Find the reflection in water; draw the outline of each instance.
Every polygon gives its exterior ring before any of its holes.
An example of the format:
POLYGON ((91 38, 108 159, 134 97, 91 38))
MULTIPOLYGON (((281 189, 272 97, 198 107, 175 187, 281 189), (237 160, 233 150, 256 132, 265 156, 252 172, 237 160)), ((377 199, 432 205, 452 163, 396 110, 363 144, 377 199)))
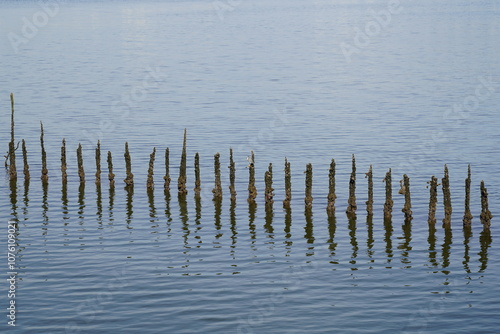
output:
MULTIPOLYGON (((352 264, 356 264, 356 260, 358 251, 359 249, 357 240, 356 235, 356 220, 357 218, 355 214, 347 214, 348 222, 349 233, 350 237, 350 241, 352 248, 352 253, 350 263, 352 264)), ((357 270, 356 266, 351 268, 353 270, 357 270)))
POLYGON ((166 188, 164 189, 165 209, 165 215, 167 219, 167 236, 169 236, 170 237, 172 232, 171 225, 172 220, 170 206, 170 201, 171 197, 170 192, 168 188, 166 188))
POLYGON ((131 225, 133 214, 133 198, 134 190, 133 186, 127 186, 123 188, 125 189, 127 193, 126 208, 126 224, 127 228, 132 229, 131 225))
POLYGON ((220 246, 219 238, 221 238, 223 234, 221 230, 222 227, 221 222, 222 203, 221 199, 215 199, 215 197, 213 201, 214 203, 214 219, 215 225, 217 232, 216 237, 216 241, 213 243, 219 245, 216 247, 220 247, 219 244, 220 246))
POLYGON ((469 268, 470 257, 469 252, 470 254, 470 242, 472 235, 472 230, 470 225, 467 225, 463 227, 464 241, 463 240, 464 248, 464 257, 463 264, 464 268, 467 273, 471 273, 470 266, 469 268))
POLYGON ((232 200, 231 199, 230 210, 230 219, 231 239, 231 253, 234 259, 234 251, 236 246, 237 238, 237 227, 236 229, 237 224, 236 217, 236 201, 232 200))
POLYGON ((443 268, 442 272, 449 275, 450 271, 444 269, 447 268, 450 266, 450 253, 452 241, 452 230, 448 225, 448 227, 444 229, 445 235, 444 242, 442 246, 442 256, 443 260, 442 267, 443 268))
POLYGON ((255 218, 257 205, 255 201, 248 201, 249 206, 248 208, 249 226, 252 249, 256 250, 255 244, 256 242, 256 231, 255 222, 254 224, 255 218))
POLYGON ((429 228, 428 239, 429 249, 428 247, 429 253, 429 260, 430 264, 434 267, 437 267, 438 265, 436 251, 436 237, 435 232, 436 234, 436 228, 434 223, 431 223, 427 225, 429 228))
POLYGON ((187 194, 185 193, 178 193, 178 200, 180 217, 182 224, 183 236, 184 242, 184 246, 185 248, 189 248, 188 241, 188 237, 190 233, 188 221, 189 221, 187 205, 187 194))
POLYGON ((481 232, 480 239, 480 250, 479 257, 480 255, 479 261, 481 262, 480 271, 481 272, 485 271, 487 269, 488 257, 488 249, 491 245, 492 240, 491 236, 491 232, 489 229, 485 229, 481 232))
POLYGON ((157 217, 156 208, 154 202, 154 190, 148 187, 147 192, 149 208, 149 215, 151 224, 156 222, 156 225, 154 225, 151 227, 156 228, 159 226, 157 217))
POLYGON ((70 217, 69 215, 68 204, 67 185, 67 183, 62 183, 61 194, 62 209, 64 225, 68 225, 70 217))
POLYGON ((114 208, 114 204, 115 190, 114 186, 113 186, 109 188, 109 201, 108 212, 109 221, 111 224, 114 220, 113 212, 114 208))
POLYGON ((304 214, 306 223, 304 228, 305 230, 305 234, 304 236, 307 241, 308 244, 312 244, 308 247, 308 251, 305 255, 310 256, 314 255, 314 243, 315 239, 313 233, 313 216, 312 209, 310 206, 306 206, 304 214))
POLYGON ((10 183, 10 196, 11 210, 11 215, 13 216, 13 220, 17 222, 18 221, 17 204, 17 181, 18 180, 14 179, 9 181, 9 185, 10 183))
POLYGON ((24 190, 23 201, 24 205, 23 210, 24 219, 27 220, 28 218, 28 210, 29 196, 28 198, 30 184, 30 180, 29 178, 25 178, 24 185, 24 190))
MULTIPOLYGON (((387 217, 385 218, 384 219, 384 230, 385 228, 384 240, 386 244, 387 264, 388 262, 388 264, 392 262, 393 255, 392 244, 392 236, 393 232, 392 219, 387 217)), ((390 266, 386 268, 391 268, 390 266)))
MULTIPOLYGON (((272 203, 266 203, 265 206, 265 221, 264 228, 268 238, 273 239, 274 237, 274 229, 272 223, 274 214, 273 207, 272 203)), ((270 241, 271 245, 274 241, 270 241)))
POLYGON ((411 219, 405 219, 405 220, 402 227, 403 231, 403 242, 399 243, 398 247, 401 251, 401 263, 402 263, 407 265, 402 268, 411 268, 410 264, 411 262, 409 258, 409 252, 411 251, 412 247, 410 246, 411 238, 411 219))
POLYGON ((103 210, 102 203, 102 196, 101 185, 100 183, 96 183, 96 200, 97 212, 96 212, 98 224, 102 225, 102 221, 103 213, 102 215, 103 210))
POLYGON ((331 214, 328 214, 328 225, 329 237, 328 241, 330 253, 330 257, 334 258, 335 259, 329 262, 333 264, 338 264, 339 260, 335 257, 336 253, 335 253, 337 245, 335 241, 335 236, 337 225, 336 218, 333 211, 331 214))
POLYGON ((202 207, 201 202, 201 197, 199 196, 199 192, 195 192, 195 197, 194 195, 195 203, 195 222, 196 228, 194 233, 194 237, 197 241, 198 239, 198 245, 195 247, 200 249, 201 245, 200 245, 202 242, 201 237, 198 232, 201 230, 201 211, 202 207))
POLYGON ((78 198, 78 204, 79 208, 78 212, 79 224, 82 225, 84 224, 85 216, 84 217, 85 199, 85 183, 80 183, 79 187, 78 198))
POLYGON ((368 214, 366 219, 367 231, 367 254, 370 259, 371 264, 375 261, 373 257, 374 253, 373 247, 374 245, 373 224, 373 215, 369 214, 368 214))
POLYGON ((291 248, 293 244, 291 231, 292 219, 292 213, 291 208, 288 204, 287 206, 285 206, 285 225, 284 229, 285 235, 285 239, 284 243, 286 246, 287 251, 286 252, 286 256, 290 256, 291 248))

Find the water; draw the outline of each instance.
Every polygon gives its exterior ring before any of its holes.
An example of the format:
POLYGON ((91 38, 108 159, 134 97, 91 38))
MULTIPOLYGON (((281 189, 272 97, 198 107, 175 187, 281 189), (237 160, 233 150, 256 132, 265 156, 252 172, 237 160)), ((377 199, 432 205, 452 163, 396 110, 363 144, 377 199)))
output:
MULTIPOLYGON (((0 133, 5 151, 10 137, 10 91, 16 98, 16 140, 26 139, 32 178, 28 186, 20 174, 16 188, 11 188, 6 175, 0 187, 2 220, 18 219, 16 327, 8 326, 4 315, 1 327, 21 333, 236 333, 495 333, 499 325, 499 250, 496 217, 500 214, 499 139, 499 4, 494 1, 415 2, 403 1, 389 9, 387 1, 252 1, 60 2, 44 8, 38 3, 5 1, 0 4, 1 58, 0 97, 3 113, 0 133), (450 170, 453 211, 451 231, 441 228, 443 194, 439 191, 436 231, 427 225, 428 181, 433 174, 441 179, 445 162, 450 170), (188 130, 188 196, 178 198, 176 188, 184 127, 188 130), (346 217, 351 154, 356 154, 358 215, 354 222, 346 217), (468 164, 472 164, 472 234, 462 231, 464 183, 468 164), (413 221, 405 225, 402 211, 403 197, 397 194, 398 182, 406 172, 411 178, 413 221), (383 223, 384 185, 381 181, 389 168, 393 168, 394 210, 392 223, 383 223), (479 181, 486 181, 493 218, 490 234, 481 232, 479 181), (337 164, 337 211, 334 219, 327 216, 328 168, 333 157, 337 164), (212 202, 213 154, 221 152, 224 199, 220 206, 212 202), (258 197, 256 208, 246 203, 248 174, 246 157, 255 150, 258 197), (41 187, 40 173, 39 121, 43 121, 50 179, 48 187, 41 187), (275 202, 272 213, 264 209, 264 173, 271 161, 274 167, 275 202), (374 174, 375 212, 372 220, 365 216, 366 180, 362 177, 372 163, 374 174), (132 194, 123 189, 125 140, 129 142, 136 185, 132 194), (293 198, 290 211, 281 208, 284 195, 283 164, 285 156, 291 161, 293 198), (313 212, 303 210, 305 164, 313 163, 313 212), (235 151, 237 203, 230 204, 227 169, 230 146, 235 151), (94 184, 94 149, 98 138, 102 144, 103 183, 99 190, 94 184), (67 141, 69 182, 66 190, 61 187, 60 150, 62 137, 67 141), (194 200, 193 156, 199 151, 203 192, 200 201, 194 200), (87 181, 85 189, 79 188, 75 153, 78 143, 82 143, 87 181), (146 192, 147 163, 153 147, 157 147, 154 193, 146 192), (118 186, 110 193, 106 175, 105 152, 112 151, 118 186), (163 193, 164 148, 170 147, 171 194, 163 193)), ((9 286, 3 283, 1 305, 7 315, 9 286)), ((1 248, 6 256, 7 228, 2 229, 1 248)), ((18 168, 23 163, 18 149, 18 168)))

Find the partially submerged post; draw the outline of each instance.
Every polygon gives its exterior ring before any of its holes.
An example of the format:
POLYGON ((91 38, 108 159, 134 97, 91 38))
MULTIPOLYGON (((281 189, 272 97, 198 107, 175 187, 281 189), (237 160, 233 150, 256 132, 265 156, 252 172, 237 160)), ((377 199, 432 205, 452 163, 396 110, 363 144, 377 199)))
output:
POLYGON ((41 174, 41 179, 43 183, 47 182, 49 177, 48 178, 48 173, 46 159, 46 152, 44 146, 44 135, 43 124, 44 123, 40 122, 41 126, 41 133, 40 137, 41 149, 42 167, 41 174))
POLYGON ((29 166, 27 158, 27 151, 25 141, 26 140, 22 139, 22 147, 23 159, 24 167, 23 171, 25 179, 26 180, 28 180, 30 177, 29 166))
POLYGON ((129 152, 128 143, 127 141, 125 144, 125 151, 124 156, 126 167, 126 178, 124 179, 124 183, 125 181, 127 187, 129 186, 133 186, 134 182, 133 180, 134 176, 131 170, 131 157, 129 152))
POLYGON ((114 188, 115 181, 114 179, 115 175, 113 172, 112 154, 111 151, 108 151, 107 156, 107 161, 109 173, 108 172, 108 177, 110 184, 110 188, 114 188))
POLYGON ((249 161, 248 169, 249 167, 249 174, 248 197, 248 201, 250 202, 254 202, 257 195, 257 190, 255 186, 255 174, 254 157, 254 153, 255 152, 251 151, 251 156, 246 159, 249 161))
POLYGON ((11 181, 17 179, 17 174, 15 158, 15 148, 14 127, 14 96, 11 92, 10 96, 11 102, 11 139, 9 143, 9 149, 8 153, 9 163, 9 177, 11 181))
POLYGON ((355 214, 357 208, 355 192, 356 186, 356 172, 355 157, 353 153, 352 158, 352 171, 350 176, 349 187, 349 191, 348 206, 346 210, 347 215, 348 214, 355 214))
POLYGON ((285 178, 284 176, 285 186, 285 197, 283 201, 283 207, 285 208, 289 208, 292 197, 291 182, 291 172, 290 163, 285 156, 285 163, 284 170, 285 178))
POLYGON ((481 195, 481 210, 480 219, 484 230, 489 230, 490 228, 491 223, 490 222, 492 217, 493 217, 489 209, 488 208, 488 193, 483 180, 482 179, 480 187, 481 195))
POLYGON ((199 154, 200 153, 196 152, 194 160, 194 164, 195 180, 195 185, 194 192, 195 190, 195 195, 198 196, 200 195, 201 187, 200 167, 199 164, 199 154))
POLYGON ((154 163, 156 151, 156 149, 154 146, 153 151, 150 155, 149 165, 148 169, 147 182, 147 189, 149 190, 153 190, 154 188, 154 177, 153 179, 154 171, 154 163))
POLYGON ((181 194, 187 194, 186 183, 187 174, 186 170, 187 166, 187 155, 186 150, 187 138, 187 134, 186 129, 184 129, 184 133, 183 146, 181 158, 179 174, 178 181, 178 193, 181 194))
POLYGON ((98 140, 96 149, 95 150, 96 171, 95 176, 95 182, 98 186, 101 182, 101 159, 100 144, 100 140, 98 140))
POLYGON ((214 156, 214 169, 215 181, 215 185, 212 191, 213 193, 213 199, 214 201, 218 201, 222 200, 222 188, 221 184, 220 165, 220 154, 217 152, 214 156))
POLYGON ((401 188, 399 192, 400 194, 404 194, 405 198, 405 202, 402 211, 405 215, 405 222, 409 222, 413 219, 412 214, 411 205, 410 188, 409 177, 405 174, 404 173, 403 178, 401 185, 401 188))
POLYGON ((437 197, 438 189, 437 191, 438 183, 438 179, 434 176, 432 176, 430 181, 428 181, 429 187, 430 196, 429 203, 428 224, 435 224, 436 222, 436 217, 435 217, 437 201, 437 197))
POLYGON ((169 191, 171 179, 169 173, 169 148, 167 147, 165 151, 165 171, 166 169, 165 176, 163 177, 164 181, 164 187, 165 191, 169 191))
POLYGON ((312 176, 313 178, 312 169, 312 164, 310 163, 306 165, 306 169, 305 174, 306 174, 305 181, 305 200, 304 198, 306 210, 307 209, 312 207, 313 198, 312 195, 312 176))
POLYGON ((62 179, 62 183, 65 184, 67 183, 67 170, 66 151, 66 142, 64 137, 62 141, 61 152, 61 169, 62 179))
POLYGON ((369 171, 365 174, 365 178, 369 179, 368 180, 368 199, 366 202, 366 209, 367 213, 369 216, 373 215, 373 180, 372 165, 370 165, 369 171))
POLYGON ((470 197, 471 177, 471 167, 469 163, 468 168, 468 176, 465 180, 465 205, 463 221, 463 226, 466 227, 470 227, 472 222, 473 217, 470 210, 470 197))
POLYGON ((329 191, 327 199, 328 201, 327 208, 327 212, 332 215, 335 211, 335 202, 337 195, 336 197, 335 188, 335 175, 336 171, 335 170, 336 164, 334 159, 332 159, 330 164, 329 173, 329 191))
POLYGON ((78 174, 80 179, 80 183, 84 183, 85 181, 85 175, 83 163, 82 148, 81 144, 79 144, 77 150, 77 158, 78 170, 78 174))
POLYGON ((392 178, 391 169, 389 169, 383 181, 385 182, 385 189, 386 199, 384 205, 384 219, 387 220, 391 220, 392 218, 392 210, 393 206, 392 193, 392 178))
POLYGON ((452 209, 451 200, 449 177, 448 168, 446 164, 444 167, 444 176, 442 179, 443 202, 444 207, 444 211, 443 226, 448 227, 450 226, 451 222, 452 209))
POLYGON ((274 198, 274 192, 273 194, 274 189, 272 186, 273 182, 272 165, 272 163, 270 163, 268 169, 269 170, 265 172, 265 178, 264 176, 265 182, 265 203, 270 205, 274 203, 273 196, 274 198))
POLYGON ((229 173, 230 185, 229 187, 231 195, 231 201, 235 201, 236 199, 235 181, 235 164, 233 160, 233 152, 231 147, 230 149, 230 163, 228 167, 229 169, 229 173))

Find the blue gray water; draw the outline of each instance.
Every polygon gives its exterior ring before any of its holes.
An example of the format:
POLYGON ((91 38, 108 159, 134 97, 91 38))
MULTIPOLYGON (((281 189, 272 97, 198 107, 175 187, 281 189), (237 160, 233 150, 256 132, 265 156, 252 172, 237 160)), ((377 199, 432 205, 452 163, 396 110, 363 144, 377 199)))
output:
MULTIPOLYGON (((26 2, 4 1, 0 3, 0 70, 1 142, 6 152, 10 135, 10 92, 15 94, 16 140, 26 139, 32 181, 25 185, 21 170, 16 189, 10 188, 6 173, 0 187, 2 220, 18 220, 16 327, 7 326, 8 284, 1 284, 2 328, 18 333, 459 333, 496 333, 500 325, 498 219, 500 212, 499 134, 500 84, 500 4, 496 1, 300 1, 296 0, 172 1, 60 1, 26 2), (450 171, 453 212, 451 230, 444 230, 440 222, 444 214, 440 189, 436 230, 429 229, 427 218, 430 176, 443 177, 444 163, 450 171), (100 190, 94 185, 94 148, 100 139, 105 170, 105 152, 113 152, 117 188, 111 193, 105 175, 100 190), (188 134, 188 196, 178 198, 176 186, 184 128, 188 134), (352 153, 357 159, 357 219, 349 221, 345 214, 352 153), (464 181, 469 163, 472 169, 472 234, 463 231, 464 181), (392 223, 383 223, 384 175, 390 167, 393 173, 394 209, 392 223), (213 154, 221 153, 224 198, 220 206, 212 203, 213 154), (411 179, 413 222, 404 224, 399 182, 405 172, 411 179), (336 218, 327 217, 328 169, 332 157, 337 162, 336 218), (478 217, 481 211, 479 181, 485 180, 493 219, 490 233, 484 233, 478 217), (256 208, 247 205, 248 156, 254 150, 258 195, 256 208), (275 197, 273 212, 266 212, 264 202, 264 171, 273 162, 275 197), (284 196, 283 164, 286 156, 291 163, 293 195, 291 210, 281 209, 284 196), (313 163, 313 214, 304 211, 304 171, 307 163, 313 163), (371 220, 365 215, 366 185, 364 174, 373 164, 375 212, 371 220), (40 183, 40 120, 44 124, 49 177, 47 189, 40 183), (123 154, 126 140, 130 148, 136 185, 132 194, 124 190, 125 168, 123 154), (229 202, 229 147, 235 151, 237 204, 229 202), (157 150, 154 193, 146 192, 147 161, 154 146, 157 150), (199 151, 203 192, 200 201, 194 199, 193 157, 199 151), (60 151, 62 137, 68 145, 68 189, 61 188, 60 151), (76 164, 77 143, 82 143, 87 181, 84 189, 79 186, 76 164), (170 171, 173 182, 170 194, 163 193, 164 151, 170 148, 170 171)), ((2 277, 7 278, 7 228, 0 233, 2 277)), ((18 168, 23 163, 18 149, 18 168)))

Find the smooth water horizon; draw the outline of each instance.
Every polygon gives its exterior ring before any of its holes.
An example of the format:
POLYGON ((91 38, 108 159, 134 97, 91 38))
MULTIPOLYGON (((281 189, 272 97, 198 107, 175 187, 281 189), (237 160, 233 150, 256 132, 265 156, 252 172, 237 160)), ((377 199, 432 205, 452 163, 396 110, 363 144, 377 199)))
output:
POLYGON ((15 100, 15 143, 25 139, 31 179, 24 181, 21 144, 16 151, 17 182, 11 184, 7 167, 0 188, 0 206, 5 226, 0 234, 2 253, 1 330, 17 333, 435 333, 496 333, 500 325, 498 219, 500 212, 499 134, 500 84, 500 4, 496 1, 306 1, 263 0, 233 1, 55 1, 0 1, 0 78, 1 142, 6 155, 10 138, 11 92, 15 100), (445 163, 449 170, 452 207, 451 227, 443 228, 443 191, 439 186, 435 226, 428 223, 430 176, 442 181, 445 163), (177 194, 184 128, 187 132, 187 196, 177 194), (404 220, 404 196, 398 193, 404 173, 410 177, 413 220, 404 220), (347 216, 352 155, 356 155, 356 217, 347 216), (336 213, 326 214, 331 159, 336 162, 336 213), (490 230, 482 230, 480 181, 485 181, 492 218, 490 230), (384 219, 385 174, 391 168, 394 206, 391 220, 384 219), (472 229, 464 229, 465 178, 470 164, 472 229), (213 201, 215 153, 220 153, 223 201, 213 201), (274 205, 265 205, 263 177, 271 162, 273 167, 274 205), (256 204, 248 204, 249 155, 255 152, 256 204), (306 163, 313 166, 312 209, 304 208, 306 163), (45 186, 41 181, 40 121, 43 125, 49 181, 45 186), (285 208, 284 158, 291 163, 292 200, 289 210, 285 208), (130 150, 135 185, 132 190, 125 188, 125 141, 130 150), (374 216, 366 215, 367 173, 373 167, 374 216), (229 149, 234 154, 236 202, 229 200, 229 149), (201 197, 195 197, 194 154, 200 153, 201 197), (67 151, 68 183, 64 186, 61 177, 61 145, 64 137, 67 151), (146 190, 149 158, 155 147, 154 191, 146 190), (79 183, 76 150, 82 144, 86 183, 79 183), (95 149, 99 139, 101 150, 101 184, 95 185, 95 149), (164 192, 165 148, 169 149, 170 192, 164 192), (116 187, 108 185, 107 151, 112 153, 116 187))

